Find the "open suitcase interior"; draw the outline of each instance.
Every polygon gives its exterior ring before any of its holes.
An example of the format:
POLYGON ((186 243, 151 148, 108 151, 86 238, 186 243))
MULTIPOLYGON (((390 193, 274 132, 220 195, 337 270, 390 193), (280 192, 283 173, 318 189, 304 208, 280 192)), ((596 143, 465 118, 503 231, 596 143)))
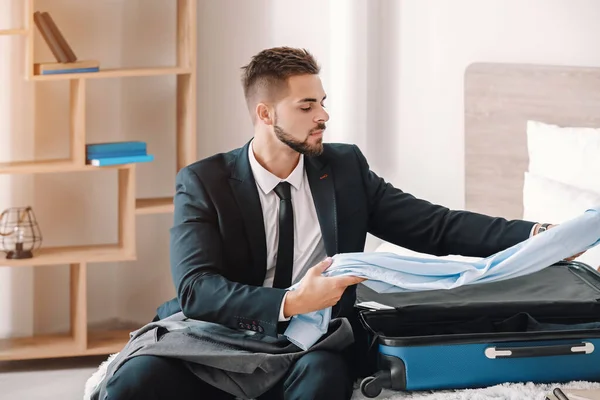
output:
POLYGON ((500 334, 563 330, 600 328, 600 274, 586 265, 579 263, 559 263, 533 274, 498 282, 470 285, 448 290, 379 294, 365 287, 359 288, 358 301, 374 301, 394 308, 394 310, 365 311, 361 313, 369 328, 380 336, 388 338, 420 338, 429 336, 491 333, 500 334))

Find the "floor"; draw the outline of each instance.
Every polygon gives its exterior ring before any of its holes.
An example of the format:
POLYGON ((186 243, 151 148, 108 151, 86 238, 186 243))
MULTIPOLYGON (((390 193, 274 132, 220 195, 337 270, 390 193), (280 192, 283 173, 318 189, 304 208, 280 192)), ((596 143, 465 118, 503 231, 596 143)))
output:
POLYGON ((42 360, 36 360, 0 362, 0 399, 5 400, 82 400, 83 396, 85 383, 101 362, 105 360, 108 356, 85 357, 42 360))
MULTIPOLYGON (((83 396, 85 383, 102 362, 106 360, 107 356, 92 356, 88 357, 66 358, 57 359, 0 362, 0 400, 82 400, 83 396)), ((353 395, 353 400, 364 400, 358 391, 353 395)))
MULTIPOLYGON (((0 400, 82 400, 85 382, 96 371, 98 366, 107 356, 84 357, 44 360, 0 362, 0 400)), ((541 399, 545 393, 549 392, 555 385, 534 385, 530 383, 520 384, 499 385, 488 388, 459 391, 441 391, 436 393, 424 392, 418 393, 395 392, 385 389, 377 399, 381 400, 470 400, 474 399, 485 400, 512 399, 541 399)), ((563 387, 582 388, 600 388, 600 383, 580 382, 574 382, 563 387)), ((351 400, 368 400, 357 390, 351 400)))
MULTIPOLYGON (((88 357, 64 358, 59 359, 0 362, 0 400, 82 400, 86 381, 96 371, 98 367, 109 356, 90 356, 88 357)), ((354 400, 362 400, 366 399, 357 390, 352 398, 354 400)))

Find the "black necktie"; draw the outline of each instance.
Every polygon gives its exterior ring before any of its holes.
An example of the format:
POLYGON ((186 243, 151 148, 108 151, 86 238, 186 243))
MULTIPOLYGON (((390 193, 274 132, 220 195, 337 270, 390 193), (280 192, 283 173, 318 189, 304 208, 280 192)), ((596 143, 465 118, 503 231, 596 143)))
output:
POLYGON ((294 254, 294 227, 290 185, 288 182, 281 182, 273 189, 280 199, 279 212, 279 237, 277 253, 277 259, 273 284, 273 288, 288 288, 292 283, 293 260, 294 254))

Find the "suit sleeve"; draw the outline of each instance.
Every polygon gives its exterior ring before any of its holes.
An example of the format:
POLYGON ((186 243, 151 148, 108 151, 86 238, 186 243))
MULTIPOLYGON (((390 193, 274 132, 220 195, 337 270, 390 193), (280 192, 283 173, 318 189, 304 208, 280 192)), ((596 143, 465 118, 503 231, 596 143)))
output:
POLYGON ((176 193, 174 197, 174 224, 170 231, 170 257, 171 271, 180 305, 184 315, 190 318, 216 323, 233 328, 250 329, 276 337, 281 303, 286 291, 282 289, 260 287, 243 284, 226 279, 222 274, 224 250, 218 228, 218 219, 216 210, 199 177, 187 167, 180 170, 176 179, 176 193))
POLYGON ((394 187, 371 171, 366 159, 359 149, 355 146, 362 177, 367 192, 369 205, 369 232, 384 240, 419 252, 441 256, 451 254, 478 257, 487 257, 529 238, 534 222, 515 220, 510 221, 503 218, 493 217, 466 211, 456 211, 419 199, 394 187))

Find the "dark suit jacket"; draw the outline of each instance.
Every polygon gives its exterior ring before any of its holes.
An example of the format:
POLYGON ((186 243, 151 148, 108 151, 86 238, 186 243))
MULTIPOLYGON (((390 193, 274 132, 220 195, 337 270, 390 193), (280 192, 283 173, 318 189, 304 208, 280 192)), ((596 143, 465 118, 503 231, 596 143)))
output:
MULTIPOLYGON (((262 287, 266 271, 266 246, 262 210, 248 158, 249 142, 244 147, 199 161, 180 170, 176 179, 174 224, 170 232, 170 261, 177 297, 158 308, 158 317, 163 318, 180 310, 188 317, 218 323, 229 327, 250 329, 276 336, 280 306, 285 290, 262 287)), ((489 256, 528 238, 533 222, 509 221, 464 211, 454 211, 414 197, 394 187, 372 172, 364 156, 356 146, 343 144, 325 144, 322 156, 305 158, 306 172, 313 196, 327 254, 363 251, 367 232, 385 240, 421 252, 437 255, 458 254, 470 256, 489 256)), ((333 312, 333 317, 352 315, 356 295, 356 285, 348 288, 333 312)))

